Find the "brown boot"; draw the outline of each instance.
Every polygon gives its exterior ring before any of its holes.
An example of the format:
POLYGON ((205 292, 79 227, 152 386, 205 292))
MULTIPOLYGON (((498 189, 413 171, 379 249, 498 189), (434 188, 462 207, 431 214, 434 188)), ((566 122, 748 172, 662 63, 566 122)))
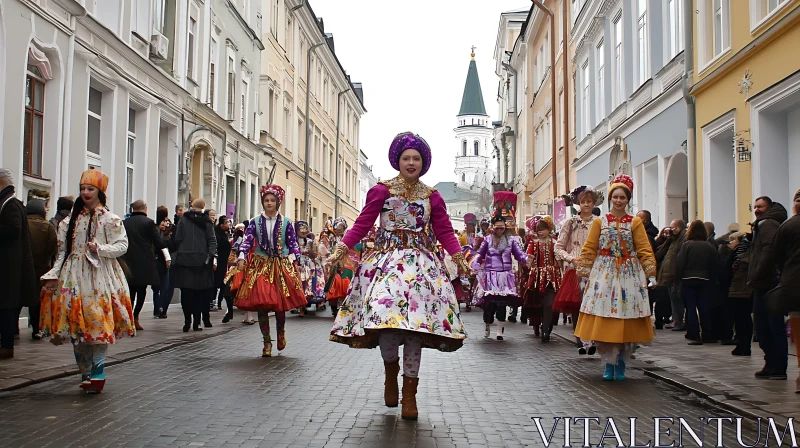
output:
POLYGON ((141 326, 138 318, 134 318, 135 328, 137 330, 145 330, 141 326))
POLYGON ((399 390, 397 378, 400 369, 399 360, 393 363, 384 363, 385 367, 385 389, 384 393, 385 405, 388 407, 397 407, 399 402, 399 390))
POLYGON ((416 399, 417 388, 419 380, 418 378, 413 378, 403 375, 403 384, 402 395, 403 393, 401 416, 403 419, 416 420, 418 416, 418 412, 417 408, 416 399))

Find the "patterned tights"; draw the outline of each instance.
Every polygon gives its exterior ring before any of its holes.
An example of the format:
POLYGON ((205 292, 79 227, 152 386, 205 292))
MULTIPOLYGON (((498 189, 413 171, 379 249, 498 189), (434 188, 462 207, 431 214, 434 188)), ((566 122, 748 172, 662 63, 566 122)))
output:
POLYGON ((382 357, 385 363, 391 363, 399 360, 399 345, 404 345, 403 354, 403 375, 412 378, 417 378, 420 368, 422 348, 419 342, 406 336, 400 331, 384 330, 380 332, 379 343, 382 357))
MULTIPOLYGON (((270 329, 269 317, 269 313, 265 311, 258 311, 258 319, 259 325, 263 338, 264 343, 271 342, 270 329)), ((276 312, 276 324, 278 332, 280 332, 284 330, 286 318, 285 312, 276 312)))
POLYGON ((73 345, 75 358, 83 380, 93 379, 98 380, 105 380, 104 365, 108 344, 95 344, 79 343, 73 345))

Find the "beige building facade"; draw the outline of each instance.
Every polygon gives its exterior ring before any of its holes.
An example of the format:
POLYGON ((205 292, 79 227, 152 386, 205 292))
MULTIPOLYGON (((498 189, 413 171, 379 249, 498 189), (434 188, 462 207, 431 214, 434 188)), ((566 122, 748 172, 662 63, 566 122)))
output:
POLYGON ((260 120, 260 144, 274 156, 275 167, 274 182, 283 186, 287 193, 281 212, 292 219, 309 221, 313 232, 318 233, 326 221, 337 216, 344 216, 351 225, 360 212, 359 173, 360 166, 359 149, 360 118, 365 113, 361 85, 350 81, 334 52, 333 36, 325 32, 323 23, 305 0, 264 0, 262 4, 263 16, 263 41, 266 48, 262 57, 260 85, 261 111, 260 120), (309 144, 309 157, 306 159, 306 140, 309 144), (306 114, 306 92, 310 93, 306 114))

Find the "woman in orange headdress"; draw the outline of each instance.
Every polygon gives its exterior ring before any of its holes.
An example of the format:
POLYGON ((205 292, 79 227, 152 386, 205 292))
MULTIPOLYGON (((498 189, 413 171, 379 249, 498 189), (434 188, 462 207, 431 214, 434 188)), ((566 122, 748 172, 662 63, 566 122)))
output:
POLYGON ((79 386, 91 394, 103 391, 105 380, 104 368, 107 346, 125 335, 135 336, 134 322, 128 285, 124 272, 118 258, 127 252, 128 240, 121 218, 107 209, 105 193, 109 178, 98 170, 91 169, 83 173, 80 180, 80 196, 75 200, 71 215, 60 223, 58 231, 58 255, 54 267, 40 278, 48 291, 41 300, 40 326, 44 337, 59 345, 71 339, 82 382, 79 386))

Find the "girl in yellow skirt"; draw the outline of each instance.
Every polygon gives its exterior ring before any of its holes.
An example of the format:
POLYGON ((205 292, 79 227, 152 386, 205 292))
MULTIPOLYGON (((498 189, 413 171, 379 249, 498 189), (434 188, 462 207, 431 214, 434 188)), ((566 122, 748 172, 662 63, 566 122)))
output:
POLYGON ((656 272, 656 262, 642 220, 627 213, 627 207, 632 196, 633 182, 629 176, 622 174, 614 179, 609 188, 611 211, 593 223, 580 257, 576 260, 577 274, 582 277, 588 277, 588 283, 584 293, 575 335, 584 340, 596 341, 597 349, 605 365, 603 380, 625 380, 625 366, 637 344, 650 342, 654 338, 647 288, 649 279, 654 283, 656 272))

